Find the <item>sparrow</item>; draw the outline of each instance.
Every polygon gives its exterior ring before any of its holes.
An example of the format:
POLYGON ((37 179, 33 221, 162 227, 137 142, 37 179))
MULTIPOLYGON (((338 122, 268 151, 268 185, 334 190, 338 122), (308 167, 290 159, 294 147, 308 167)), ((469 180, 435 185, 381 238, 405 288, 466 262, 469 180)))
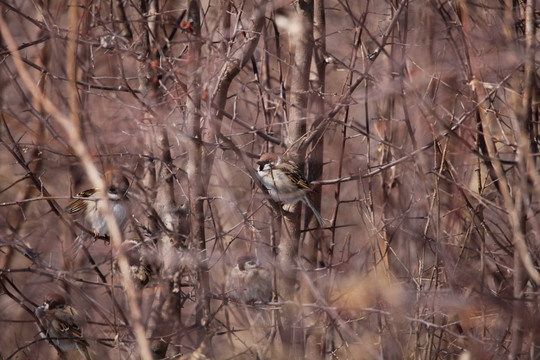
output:
MULTIPOLYGON (((108 235, 109 231, 107 223, 102 213, 103 201, 99 200, 97 189, 93 188, 81 192, 77 194, 76 199, 69 204, 65 209, 69 214, 83 213, 87 226, 91 228, 97 236, 102 235, 108 235)), ((128 202, 127 193, 129 186, 129 182, 127 178, 117 171, 107 171, 105 174, 105 182, 107 187, 106 192, 111 208, 112 214, 121 230, 124 226, 128 217, 128 202)))
MULTIPOLYGON (((127 259, 130 269, 131 275, 137 287, 141 288, 148 284, 153 274, 153 270, 145 257, 141 251, 141 244, 135 241, 127 240, 121 244, 121 251, 127 259)), ((113 268, 116 272, 120 272, 119 267, 117 262, 117 258, 115 258, 113 268)))
POLYGON ((272 297, 272 280, 270 272, 266 269, 261 267, 259 260, 254 254, 247 253, 238 257, 236 266, 230 272, 227 277, 225 289, 228 296, 241 302, 269 302, 272 297))
POLYGON ((66 352, 76 348, 83 357, 87 360, 91 360, 87 347, 89 346, 83 336, 82 329, 78 326, 83 320, 76 310, 66 303, 66 299, 61 294, 55 293, 50 293, 46 298, 42 305, 36 308, 35 314, 41 324, 45 330, 48 336, 61 351, 66 352))
POLYGON ((275 153, 263 153, 257 163, 259 166, 257 172, 259 178, 268 191, 273 200, 277 202, 282 202, 286 204, 293 204, 302 201, 310 208, 321 226, 325 224, 325 221, 309 200, 307 194, 312 190, 302 172, 295 163, 283 159, 275 153))

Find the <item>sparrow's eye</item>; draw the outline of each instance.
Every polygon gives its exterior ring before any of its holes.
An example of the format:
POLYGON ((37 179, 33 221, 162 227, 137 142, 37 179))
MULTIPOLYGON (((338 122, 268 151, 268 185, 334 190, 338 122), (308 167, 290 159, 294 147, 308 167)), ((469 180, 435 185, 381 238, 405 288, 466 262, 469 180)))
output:
POLYGON ((116 187, 111 186, 110 188, 109 186, 109 192, 115 194, 117 193, 117 191, 116 187))
POLYGON ((256 262, 252 260, 250 261, 248 261, 247 264, 251 266, 256 266, 256 262))
POLYGON ((257 163, 259 166, 259 171, 263 171, 267 163, 267 162, 262 161, 258 161, 257 163))

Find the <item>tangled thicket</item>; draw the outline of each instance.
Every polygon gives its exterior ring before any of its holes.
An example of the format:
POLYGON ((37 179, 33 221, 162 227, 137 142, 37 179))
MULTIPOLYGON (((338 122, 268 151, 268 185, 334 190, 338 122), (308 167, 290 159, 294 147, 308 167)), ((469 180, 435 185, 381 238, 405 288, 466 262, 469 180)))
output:
POLYGON ((540 281, 538 125, 539 79, 536 1, 350 0, 205 0, 57 0, 0 0, 0 323, 0 359, 42 359, 79 356, 75 351, 65 355, 40 336, 34 312, 49 291, 63 293, 85 318, 84 334, 94 359, 179 358, 252 359, 438 359, 539 358, 540 327, 538 287, 540 281), (111 227, 110 237, 96 237, 64 209, 75 193, 104 184, 99 175, 114 167, 129 177, 130 220, 124 230, 111 227), (269 199, 254 172, 259 154, 270 151, 283 154, 300 165, 313 185, 312 200, 327 222, 323 227, 301 205, 282 206, 269 199), (239 254, 254 253, 272 274, 273 299, 268 303, 241 303, 229 297, 224 284, 239 254), (121 248, 124 241, 133 241, 139 252, 134 262, 121 248))

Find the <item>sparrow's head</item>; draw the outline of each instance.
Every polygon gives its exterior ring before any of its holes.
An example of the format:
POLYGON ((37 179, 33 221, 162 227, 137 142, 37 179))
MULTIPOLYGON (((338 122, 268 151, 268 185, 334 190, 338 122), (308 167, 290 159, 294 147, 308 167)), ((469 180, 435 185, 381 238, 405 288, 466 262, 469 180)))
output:
POLYGON ((117 171, 107 171, 105 175, 105 180, 107 188, 107 194, 111 200, 118 200, 124 197, 128 190, 129 186, 129 182, 127 178, 122 174, 117 171))
POLYGON ((46 309, 50 310, 55 309, 62 308, 66 306, 66 300, 64 296, 58 293, 49 293, 46 298, 42 306, 46 309))
POLYGON ((242 255, 237 258, 237 262, 239 270, 243 271, 258 268, 260 265, 259 259, 255 255, 250 253, 247 253, 242 255))
POLYGON ((277 154, 273 153, 263 153, 257 162, 259 166, 259 171, 263 171, 267 165, 270 167, 272 167, 276 165, 280 162, 280 158, 277 154))

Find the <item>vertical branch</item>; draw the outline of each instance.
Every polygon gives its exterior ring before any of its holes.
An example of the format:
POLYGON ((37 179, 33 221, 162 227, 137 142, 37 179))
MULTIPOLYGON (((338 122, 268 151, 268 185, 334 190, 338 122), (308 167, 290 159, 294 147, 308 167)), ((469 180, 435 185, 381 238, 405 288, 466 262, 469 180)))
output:
MULTIPOLYGON (((306 132, 308 96, 309 88, 309 76, 313 47, 313 0, 300 0, 297 4, 297 14, 299 26, 297 33, 291 34, 295 49, 293 69, 291 79, 291 102, 289 114, 289 131, 286 141, 288 148, 288 157, 302 169, 304 168, 306 148, 301 141, 306 132)), ((301 208, 299 203, 290 206, 289 211, 284 217, 284 230, 279 247, 278 262, 283 269, 294 267, 297 262, 298 249, 300 233, 300 214, 301 208)), ((295 275, 291 273, 291 277, 285 280, 282 292, 285 296, 292 294, 292 287, 295 281, 295 275)))
MULTIPOLYGON (((482 80, 480 72, 480 66, 472 51, 470 51, 471 77, 475 100, 479 105, 478 117, 483 134, 478 135, 483 137, 482 144, 490 159, 487 165, 491 170, 490 175, 497 184, 508 216, 514 248, 513 296, 514 296, 512 327, 512 339, 508 359, 514 359, 520 356, 523 343, 523 308, 520 300, 523 296, 526 273, 536 284, 540 279, 540 274, 533 264, 525 238, 526 232, 526 214, 524 207, 528 202, 527 186, 526 181, 527 168, 531 166, 530 157, 530 145, 525 135, 526 121, 524 117, 530 114, 530 104, 524 96, 529 96, 526 88, 522 102, 528 104, 528 108, 516 111, 521 121, 512 120, 517 148, 516 155, 519 171, 522 177, 520 183, 514 185, 508 179, 499 157, 492 133, 492 126, 495 122, 495 117, 489 106, 489 97, 482 80)), ((467 40, 467 45, 471 47, 471 28, 467 4, 460 2, 460 10, 463 27, 464 35, 467 40)), ((531 7, 527 11, 535 8, 531 7)))
MULTIPOLYGON (((66 51, 66 73, 68 80, 66 85, 67 87, 69 110, 69 115, 73 124, 78 137, 81 135, 81 123, 79 115, 78 93, 77 84, 77 55, 78 25, 79 19, 78 8, 79 10, 78 0, 71 0, 69 3, 69 29, 67 46, 66 51)), ((73 270, 73 261, 67 253, 64 260, 68 270, 73 270)))
MULTIPOLYGON (((191 219, 191 234, 193 241, 193 246, 199 250, 199 263, 198 274, 200 283, 197 292, 198 299, 196 312, 195 325, 201 329, 205 318, 208 314, 209 300, 206 296, 209 288, 208 268, 204 222, 204 206, 205 189, 203 181, 203 151, 201 135, 201 116, 200 112, 201 96, 201 71, 200 67, 201 45, 200 6, 198 0, 190 0, 188 4, 188 14, 187 18, 192 30, 189 40, 188 61, 189 85, 190 95, 187 101, 187 122, 186 127, 187 133, 190 138, 187 146, 188 152, 187 173, 189 184, 189 195, 191 219)), ((204 331, 198 331, 198 341, 203 342, 204 331)))
MULTIPOLYGON (((159 289, 156 301, 157 306, 153 306, 148 329, 151 339, 151 348, 152 356, 156 359, 165 357, 169 343, 170 335, 176 324, 178 295, 171 290, 169 285, 178 269, 178 258, 175 249, 178 239, 170 234, 176 234, 179 223, 174 189, 173 174, 171 169, 172 159, 167 128, 166 124, 159 123, 152 112, 148 111, 144 113, 144 121, 153 125, 153 131, 148 131, 144 134, 146 147, 156 159, 149 163, 149 168, 144 180, 146 188, 156 190, 153 206, 160 220, 155 219, 150 227, 153 231, 158 227, 157 222, 164 228, 159 239, 158 250, 163 263, 161 267, 161 276, 163 280, 159 289)), ((162 34, 157 25, 159 16, 158 1, 150 0, 141 0, 139 4, 142 17, 138 26, 138 41, 136 48, 139 53, 139 61, 137 65, 139 84, 140 89, 145 101, 151 105, 162 99, 163 94, 159 91, 156 67, 160 60, 159 42, 162 34)), ((125 16, 122 5, 118 4, 118 10, 124 33, 130 29, 123 20, 125 16)))
MULTIPOLYGON (((313 0, 299 0, 296 5, 296 12, 298 27, 295 32, 290 34, 295 49, 291 80, 291 103, 289 113, 289 132, 286 139, 286 143, 288 147, 288 157, 302 169, 304 168, 306 149, 302 140, 306 133, 308 97, 309 89, 309 78, 313 48, 313 17, 314 5, 313 0)), ((282 288, 278 289, 281 296, 288 300, 292 298, 297 280, 298 255, 300 236, 300 225, 301 205, 297 203, 290 206, 288 210, 283 217, 283 228, 278 251, 278 264, 283 271, 282 288)), ((299 358, 304 356, 304 336, 301 332, 305 329, 292 327, 293 323, 297 323, 299 319, 298 312, 291 309, 283 311, 284 331, 283 338, 291 356, 299 358)))
MULTIPOLYGON (((313 34, 314 40, 314 51, 313 58, 316 71, 312 83, 314 90, 312 97, 312 112, 315 114, 325 114, 325 108, 324 103, 326 60, 326 25, 324 5, 324 0, 314 0, 313 34)), ((318 179, 322 176, 323 168, 324 140, 321 135, 318 140, 314 143, 308 167, 308 175, 310 181, 318 179)), ((316 266, 318 241, 320 237, 319 231, 315 231, 315 235, 311 233, 307 234, 306 241, 303 245, 302 256, 307 259, 309 263, 316 266)), ((321 209, 321 200, 322 194, 320 188, 313 192, 312 202, 316 209, 321 209)), ((316 217, 312 216, 309 223, 309 228, 318 228, 318 223, 316 217)), ((305 211, 309 211, 308 206, 305 211)))
MULTIPOLYGON (((536 282, 540 283, 540 274, 535 268, 528 252, 520 225, 521 221, 518 215, 518 210, 514 203, 513 199, 501 160, 499 158, 491 130, 491 127, 495 120, 494 115, 489 108, 489 98, 488 93, 484 85, 481 81, 478 60, 471 55, 471 65, 472 73, 471 85, 473 86, 475 99, 479 106, 479 116, 483 133, 483 140, 486 151, 490 158, 490 165, 493 169, 492 176, 498 184, 498 188, 509 216, 510 223, 512 228, 516 250, 520 252, 521 259, 530 277, 536 282)), ((516 131, 516 139, 520 146, 519 159, 526 162, 527 159, 525 155, 529 153, 529 145, 523 143, 523 131, 522 127, 518 125, 514 130, 516 131)), ((469 21, 467 17, 467 8, 465 4, 461 4, 461 9, 463 29, 467 38, 471 32, 469 21)))
MULTIPOLYGON (((314 0, 313 19, 313 31, 314 47, 313 56, 315 71, 313 79, 311 82, 314 90, 311 96, 311 109, 314 114, 325 114, 324 97, 325 92, 326 50, 326 25, 324 0, 314 0)), ((302 259, 307 260, 306 266, 312 269, 320 266, 322 262, 322 254, 318 253, 321 246, 322 230, 318 229, 319 225, 315 216, 311 216, 309 227, 316 230, 307 233, 301 249, 302 259)), ((323 336, 324 331, 320 326, 319 314, 313 314, 307 319, 312 330, 306 344, 306 356, 312 359, 322 358, 325 351, 323 336)), ((322 135, 313 145, 310 160, 308 164, 308 175, 310 181, 318 179, 323 175, 323 166, 324 144, 322 135)), ((321 209, 322 188, 318 186, 318 191, 313 191, 312 202, 316 209, 321 209)), ((312 292, 307 292, 304 300, 310 303, 314 301, 312 292)), ((306 212, 310 212, 309 207, 306 207, 306 212)))
MULTIPOLYGON (((513 296, 514 300, 513 309, 511 331, 512 339, 509 351, 508 358, 510 360, 520 358, 523 345, 523 335, 524 311, 525 309, 523 305, 524 291, 524 286, 526 282, 526 276, 520 252, 516 249, 514 250, 513 283, 513 296)), ((524 233, 526 229, 526 218, 523 216, 521 196, 526 196, 518 189, 516 196, 516 205, 520 211, 518 215, 521 219, 520 230, 524 233)))
MULTIPOLYGON (((525 53, 523 90, 521 108, 517 111, 518 119, 514 123, 517 128, 518 137, 517 139, 519 152, 521 156, 520 160, 521 173, 523 177, 537 171, 531 158, 531 151, 536 154, 537 148, 535 137, 536 122, 531 118, 532 110, 532 99, 535 86, 536 71, 535 66, 535 1, 528 0, 525 7, 525 53)), ((527 259, 523 257, 523 253, 529 254, 529 250, 524 239, 518 238, 517 248, 514 252, 513 296, 515 301, 513 309, 512 332, 512 341, 508 359, 515 359, 520 357, 523 344, 524 331, 523 327, 525 311, 523 304, 524 293, 527 280, 525 268, 527 259)), ((527 230, 527 221, 526 208, 529 208, 533 190, 527 184, 527 180, 522 178, 521 185, 522 189, 515 194, 516 202, 516 217, 520 219, 520 232, 525 235, 527 230)))
POLYGON ((68 37, 66 71, 68 79, 68 99, 70 111, 70 116, 74 124, 75 131, 79 134, 76 135, 80 137, 80 130, 81 132, 79 117, 78 99, 77 78, 77 54, 78 24, 79 20, 78 9, 78 0, 71 0, 69 4, 69 11, 70 27, 68 37))
MULTIPOLYGON (((205 131, 203 140, 209 143, 213 143, 220 133, 221 129, 223 114, 222 112, 225 108, 229 89, 232 82, 242 69, 250 60, 259 42, 261 32, 265 23, 265 16, 267 0, 262 0, 252 18, 252 26, 246 33, 244 44, 240 45, 240 49, 234 53, 234 55, 227 59, 221 70, 213 97, 213 107, 215 110, 215 115, 210 123, 209 131, 205 131)), ((204 179, 204 186, 207 187, 210 180, 210 175, 213 165, 215 152, 212 152, 203 159, 203 164, 202 168, 207 170, 203 173, 204 179)), ((223 14, 224 17, 222 27, 225 32, 225 38, 227 40, 235 35, 230 33, 230 29, 224 29, 228 25, 230 25, 229 14, 223 14)))
MULTIPOLYGON (((133 39, 135 48, 137 52, 137 72, 139 83, 139 90, 144 98, 149 99, 147 96, 150 92, 155 94, 156 84, 152 81, 152 69, 149 63, 151 59, 151 48, 148 24, 144 19, 144 15, 148 13, 150 6, 147 0, 140 0, 138 4, 141 14, 141 21, 135 22, 133 26, 136 30, 137 36, 133 39)), ((115 13, 118 18, 117 22, 122 34, 129 35, 128 39, 132 39, 132 33, 127 20, 124 6, 120 0, 115 0, 114 4, 115 13)), ((157 181, 156 165, 160 160, 148 162, 148 168, 143 180, 144 186, 148 189, 155 189, 157 181)), ((153 132, 158 130, 152 131, 144 131, 144 142, 146 146, 146 150, 151 157, 154 158, 154 146, 157 135, 153 132)), ((151 128, 155 120, 150 112, 145 112, 142 123, 151 128)), ((153 230, 157 227, 155 219, 152 224, 148 227, 153 230)), ((162 144, 157 138, 158 142, 157 147, 162 149, 162 144)), ((158 212, 159 216, 163 215, 158 212)))
POLYGON ((528 131, 531 144, 531 150, 535 155, 539 149, 536 142, 537 126, 532 116, 532 108, 533 96, 536 92, 537 86, 535 81, 536 77, 535 55, 536 47, 536 28, 535 23, 536 11, 535 7, 536 1, 532 0, 528 0, 526 4, 525 19, 525 54, 523 92, 522 103, 521 120, 525 125, 528 131))
MULTIPOLYGON (((406 127, 413 146, 413 150, 417 148, 417 144, 416 139, 409 115, 408 106, 405 95, 406 91, 405 84, 404 84, 406 73, 406 65, 407 47, 403 45, 399 45, 399 57, 398 64, 399 68, 397 72, 400 74, 399 78, 401 90, 401 96, 402 106, 406 127)), ((399 44, 407 44, 408 25, 409 11, 404 11, 401 23, 398 29, 393 31, 398 31, 399 44)))
POLYGON ((289 157, 303 169, 305 149, 299 140, 302 139, 306 132, 308 98, 309 88, 309 78, 313 48, 313 0, 299 0, 296 6, 299 28, 296 33, 292 34, 292 40, 295 48, 293 69, 291 79, 291 104, 289 114, 290 119, 289 132, 286 141, 289 151, 289 157))
POLYGON ((188 7, 188 19, 193 33, 189 37, 188 64, 188 73, 190 74, 189 85, 190 94, 187 101, 187 133, 190 138, 188 145, 188 153, 187 172, 189 183, 189 191, 190 207, 192 219, 191 226, 191 234, 196 246, 201 249, 205 249, 205 240, 203 202, 204 194, 202 184, 202 170, 201 163, 203 156, 203 151, 201 139, 201 117, 200 113, 201 91, 201 76, 199 62, 201 54, 200 25, 200 10, 198 0, 190 0, 188 7))
POLYGON ((222 34, 223 38, 220 45, 221 52, 226 55, 233 34, 231 27, 231 0, 220 0, 221 9, 221 13, 220 32, 222 34))
POLYGON ((157 181, 157 192, 154 207, 161 221, 160 222, 164 228, 159 239, 158 251, 162 260, 161 276, 164 281, 160 285, 156 303, 153 308, 152 319, 150 327, 152 341, 151 348, 154 359, 160 359, 165 357, 170 340, 170 335, 176 326, 178 317, 177 310, 179 295, 171 287, 175 275, 180 270, 179 255, 176 249, 179 239, 172 234, 177 234, 178 225, 179 221, 174 193, 174 177, 171 169, 172 161, 167 128, 164 126, 157 129, 155 135, 155 151, 159 157, 159 160, 154 161, 157 181))
POLYGON ((160 241, 164 245, 177 245, 178 239, 176 237, 172 239, 170 234, 175 234, 178 227, 178 221, 177 206, 174 194, 174 174, 167 128, 163 127, 157 129, 155 136, 155 146, 160 160, 156 163, 157 189, 156 200, 154 206, 164 227, 166 228, 160 241))
POLYGON ((112 3, 113 9, 113 13, 117 19, 114 23, 119 29, 119 34, 127 39, 131 41, 133 39, 133 35, 127 18, 126 13, 124 6, 124 2, 121 0, 111 0, 114 2, 112 3))

